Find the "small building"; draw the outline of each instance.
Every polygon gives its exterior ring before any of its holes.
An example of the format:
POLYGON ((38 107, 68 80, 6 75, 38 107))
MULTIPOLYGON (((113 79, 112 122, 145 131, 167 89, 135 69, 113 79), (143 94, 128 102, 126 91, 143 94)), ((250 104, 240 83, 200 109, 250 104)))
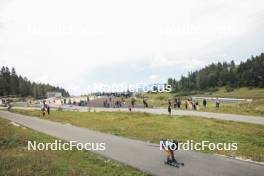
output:
POLYGON ((47 92, 47 98, 61 98, 62 97, 62 93, 60 92, 47 92))

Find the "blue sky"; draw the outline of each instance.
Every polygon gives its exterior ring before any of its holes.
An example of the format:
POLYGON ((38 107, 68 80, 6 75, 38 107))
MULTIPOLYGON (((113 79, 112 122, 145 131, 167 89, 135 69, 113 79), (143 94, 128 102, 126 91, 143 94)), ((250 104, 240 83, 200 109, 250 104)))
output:
POLYGON ((66 88, 70 93, 75 95, 87 93, 95 83, 111 84, 116 83, 141 83, 166 82, 167 78, 172 77, 179 78, 182 74, 186 74, 190 71, 198 69, 212 62, 235 60, 237 63, 248 58, 252 55, 257 55, 263 52, 264 40, 264 2, 260 0, 217 0, 213 1, 205 0, 201 1, 193 0, 178 1, 174 0, 136 0, 132 1, 120 0, 109 1, 105 0, 90 1, 84 0, 47 0, 43 1, 37 0, 0 0, 0 65, 15 67, 18 73, 27 76, 30 80, 52 84, 66 88))

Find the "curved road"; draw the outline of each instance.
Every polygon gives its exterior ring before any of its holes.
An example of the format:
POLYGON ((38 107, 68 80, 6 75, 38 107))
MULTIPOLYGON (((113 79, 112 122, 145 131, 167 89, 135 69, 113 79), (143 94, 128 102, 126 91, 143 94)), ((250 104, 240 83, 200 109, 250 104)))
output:
POLYGON ((98 132, 66 124, 59 123, 28 116, 12 113, 5 111, 0 111, 0 117, 13 121, 27 127, 67 141, 77 141, 82 143, 91 142, 106 142, 106 150, 102 151, 94 151, 97 153, 109 158, 114 159, 154 175, 167 176, 213 176, 262 176, 264 172, 264 165, 234 159, 220 156, 204 154, 202 153, 187 151, 176 151, 176 158, 180 161, 185 163, 185 166, 180 168, 176 168, 163 164, 164 154, 161 150, 160 152, 158 145, 111 135, 98 132))
MULTIPOLYGON (((264 117, 259 116, 245 115, 232 114, 222 113, 206 112, 190 110, 172 110, 172 115, 181 115, 199 117, 211 118, 223 120, 227 120, 241 122, 257 124, 264 125, 264 117)), ((89 109, 86 107, 78 106, 62 105, 64 106, 60 106, 65 110, 76 110, 80 111, 85 112, 89 111, 94 112, 94 111, 99 112, 105 111, 106 112, 114 112, 119 111, 124 112, 128 112, 128 108, 111 108, 93 107, 89 107, 89 109)), ((167 109, 163 108, 133 108, 133 110, 131 111, 138 112, 145 112, 155 114, 166 114, 167 116, 168 112, 167 109)), ((39 109, 41 108, 37 107, 16 106, 12 108, 25 109, 39 109)), ((58 106, 52 106, 50 107, 57 108, 58 108, 58 106)), ((7 109, 5 108, 0 108, 1 109, 7 109)))
MULTIPOLYGON (((264 125, 264 117, 252 116, 248 115, 244 115, 230 114, 223 113, 203 112, 199 111, 183 110, 172 110, 172 115, 182 115, 200 117, 213 118, 215 119, 228 120, 240 122, 244 122, 248 123, 259 124, 264 125)), ((156 114, 168 114, 168 113, 167 109, 163 108, 138 108, 134 108, 133 111, 138 112, 144 112, 156 114)), ((103 111, 110 111, 108 112, 117 111, 128 112, 128 108, 101 108, 98 107, 94 108, 90 108, 90 111, 94 111, 98 112, 103 111)), ((65 105, 67 106, 63 106, 64 109, 73 110, 73 109, 77 109, 80 111, 87 111, 87 107, 71 106, 65 105)))

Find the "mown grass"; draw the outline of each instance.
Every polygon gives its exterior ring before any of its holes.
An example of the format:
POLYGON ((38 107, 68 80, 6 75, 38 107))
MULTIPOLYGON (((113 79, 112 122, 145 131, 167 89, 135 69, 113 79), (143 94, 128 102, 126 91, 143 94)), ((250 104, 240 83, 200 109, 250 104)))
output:
POLYGON ((225 87, 221 87, 217 88, 217 91, 208 92, 204 92, 196 94, 197 96, 202 95, 206 95, 212 97, 220 97, 233 98, 237 98, 254 99, 264 99, 264 88, 248 88, 246 87, 242 88, 238 88, 234 89, 231 91, 227 91, 225 87))
POLYGON ((148 175, 135 169, 115 161, 107 159, 91 152, 84 152, 75 150, 71 151, 27 151, 27 141, 48 142, 54 142, 55 139, 51 137, 35 131, 12 125, 6 120, 0 118, 0 176, 10 176, 14 175, 27 176, 35 175, 40 176, 60 176, 64 175, 75 176, 100 176, 104 175, 113 176, 120 175, 131 176, 137 175, 139 176, 148 175))
MULTIPOLYGON (((176 139, 181 141, 194 140, 194 142, 209 141, 215 143, 221 142, 230 143, 238 143, 238 151, 209 151, 207 148, 204 152, 221 154, 229 156, 235 156, 263 162, 264 160, 264 125, 259 125, 251 124, 228 121, 202 118, 182 116, 175 116, 171 117, 164 115, 156 115, 144 113, 98 112, 66 112, 52 111, 51 115, 45 118, 49 120, 73 124, 74 125, 100 131, 107 133, 128 137, 134 139, 138 139, 155 143, 159 143, 160 139, 176 139)), ((12 110, 18 113, 42 118, 41 113, 36 110, 12 110)))

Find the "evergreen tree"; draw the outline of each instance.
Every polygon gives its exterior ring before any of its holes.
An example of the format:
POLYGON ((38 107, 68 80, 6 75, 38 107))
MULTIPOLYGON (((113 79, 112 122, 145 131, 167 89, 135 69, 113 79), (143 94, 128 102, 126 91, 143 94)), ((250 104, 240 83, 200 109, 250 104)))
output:
POLYGON ((45 97, 47 92, 50 91, 56 91, 61 92, 63 96, 69 96, 69 94, 65 89, 57 87, 52 86, 48 84, 43 84, 39 83, 31 82, 25 77, 16 74, 15 68, 12 68, 10 73, 9 68, 3 66, 0 71, 0 96, 8 96, 13 95, 25 97, 27 96, 31 96, 35 98, 41 98, 45 97))

